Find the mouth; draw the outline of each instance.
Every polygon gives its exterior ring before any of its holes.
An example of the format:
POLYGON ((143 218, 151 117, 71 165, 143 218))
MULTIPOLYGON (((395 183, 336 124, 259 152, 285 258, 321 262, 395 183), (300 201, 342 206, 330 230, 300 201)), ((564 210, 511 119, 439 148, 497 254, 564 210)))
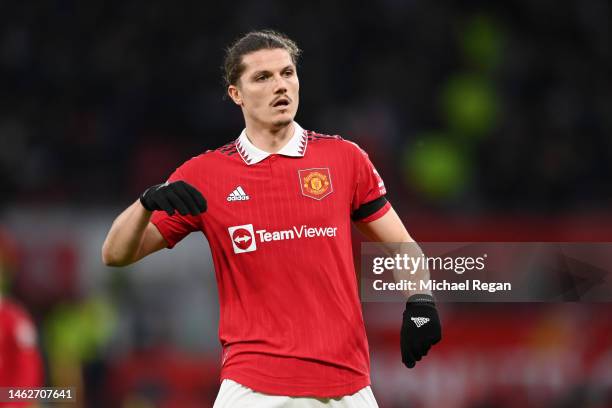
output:
POLYGON ((290 99, 286 97, 282 97, 278 99, 271 104, 272 107, 285 108, 290 104, 290 99))

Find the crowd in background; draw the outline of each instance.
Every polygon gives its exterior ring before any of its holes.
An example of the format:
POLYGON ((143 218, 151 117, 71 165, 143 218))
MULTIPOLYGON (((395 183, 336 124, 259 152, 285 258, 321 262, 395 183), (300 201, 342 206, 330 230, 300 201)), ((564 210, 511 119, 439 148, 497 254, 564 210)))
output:
POLYGON ((432 206, 449 211, 550 211, 603 209, 611 203, 608 183, 612 125, 610 67, 609 5, 605 0, 557 2, 525 0, 499 4, 482 1, 453 2, 385 1, 351 7, 331 1, 317 7, 271 1, 219 3, 205 6, 195 1, 175 6, 165 2, 133 0, 118 3, 63 1, 3 2, 0 6, 0 71, 3 83, 0 116, 0 182, 3 186, 3 204, 37 203, 126 204, 150 184, 165 179, 183 160, 236 139, 243 126, 240 110, 224 97, 220 71, 225 46, 241 34, 253 28, 275 28, 295 39, 304 51, 299 67, 301 98, 297 120, 304 128, 343 136, 361 144, 369 153, 392 188, 389 195, 401 206, 432 206))

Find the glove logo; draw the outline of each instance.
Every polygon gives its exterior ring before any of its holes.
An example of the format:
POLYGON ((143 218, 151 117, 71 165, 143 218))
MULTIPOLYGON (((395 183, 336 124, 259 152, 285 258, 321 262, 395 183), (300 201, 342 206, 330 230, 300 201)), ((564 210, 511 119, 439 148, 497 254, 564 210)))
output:
POLYGON ((232 243, 235 254, 255 251, 257 248, 254 232, 252 223, 245 225, 229 227, 228 230, 232 243))
POLYGON ((415 324, 417 328, 419 328, 430 321, 430 319, 425 317, 411 317, 411 319, 415 324))

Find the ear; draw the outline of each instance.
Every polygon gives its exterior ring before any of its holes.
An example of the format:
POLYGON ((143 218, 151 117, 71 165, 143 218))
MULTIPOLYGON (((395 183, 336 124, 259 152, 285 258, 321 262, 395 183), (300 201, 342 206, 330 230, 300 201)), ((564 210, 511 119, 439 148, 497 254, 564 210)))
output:
POLYGON ((228 88, 227 92, 230 97, 236 105, 241 106, 242 106, 242 99, 240 91, 237 86, 233 85, 229 85, 228 88))

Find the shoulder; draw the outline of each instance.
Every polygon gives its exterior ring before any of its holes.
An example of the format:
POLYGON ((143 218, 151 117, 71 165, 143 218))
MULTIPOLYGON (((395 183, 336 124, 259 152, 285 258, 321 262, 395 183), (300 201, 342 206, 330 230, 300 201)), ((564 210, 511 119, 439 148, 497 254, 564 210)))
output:
POLYGON ((307 140, 310 142, 328 141, 335 142, 341 142, 345 140, 339 135, 332 135, 321 133, 315 131, 309 130, 304 130, 306 137, 307 135, 307 140))
POLYGON ((237 146, 238 139, 236 139, 224 145, 213 150, 208 150, 203 154, 207 154, 211 156, 215 154, 217 155, 215 156, 221 156, 230 157, 238 153, 237 146))
POLYGON ((2 315, 4 320, 10 322, 11 326, 20 322, 31 322, 31 319, 27 311, 19 304, 11 300, 5 298, 5 299, 0 300, 0 315, 2 315))
POLYGON ((221 163, 234 158, 234 155, 238 153, 236 145, 236 140, 235 140, 215 149, 208 150, 185 161, 178 169, 183 172, 198 172, 204 169, 214 168, 218 167, 221 163))
POLYGON ((354 142, 339 135, 330 135, 309 130, 304 130, 307 136, 308 144, 316 146, 327 147, 346 151, 351 154, 360 153, 365 154, 365 152, 354 142))

